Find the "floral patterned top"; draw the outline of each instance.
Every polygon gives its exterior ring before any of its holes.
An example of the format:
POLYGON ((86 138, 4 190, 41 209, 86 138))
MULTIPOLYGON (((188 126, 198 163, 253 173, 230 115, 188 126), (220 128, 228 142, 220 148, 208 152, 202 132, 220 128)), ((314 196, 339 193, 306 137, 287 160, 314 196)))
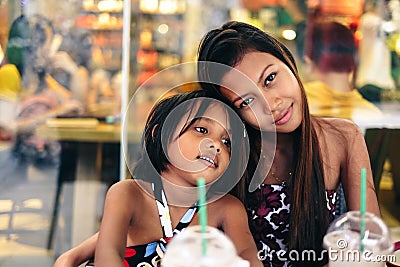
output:
MULTIPOLYGON (((287 185, 262 184, 253 192, 247 196, 248 204, 247 210, 250 222, 250 228, 256 243, 260 258, 265 266, 291 266, 289 262, 280 261, 275 253, 279 251, 287 251, 286 242, 288 239, 290 206, 287 189, 287 185)), ((337 194, 335 190, 326 190, 327 207, 331 215, 331 221, 334 217, 336 208, 335 205, 337 198, 337 194)))
POLYGON ((167 200, 161 184, 154 184, 153 182, 152 186, 157 206, 159 212, 160 220, 163 232, 163 238, 157 241, 147 244, 132 246, 126 248, 124 264, 125 267, 155 267, 160 266, 160 261, 165 251, 167 243, 171 240, 174 235, 179 233, 188 226, 194 217, 198 210, 197 202, 187 210, 174 230, 172 226, 167 200))

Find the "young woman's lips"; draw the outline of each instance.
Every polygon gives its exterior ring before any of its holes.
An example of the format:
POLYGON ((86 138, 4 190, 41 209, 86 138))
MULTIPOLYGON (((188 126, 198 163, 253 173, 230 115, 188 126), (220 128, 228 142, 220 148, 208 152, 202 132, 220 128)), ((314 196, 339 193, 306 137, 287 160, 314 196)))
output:
POLYGON ((288 109, 283 112, 274 123, 276 124, 274 125, 282 125, 288 122, 292 116, 293 106, 292 104, 288 109))

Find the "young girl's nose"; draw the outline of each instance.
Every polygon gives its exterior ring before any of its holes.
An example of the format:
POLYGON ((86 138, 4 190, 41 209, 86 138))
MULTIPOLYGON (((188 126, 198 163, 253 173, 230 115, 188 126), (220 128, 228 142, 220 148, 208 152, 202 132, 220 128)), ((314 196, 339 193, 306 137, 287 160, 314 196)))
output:
POLYGON ((215 146, 215 145, 213 142, 210 146, 210 148, 215 149, 218 154, 220 152, 220 148, 215 146))

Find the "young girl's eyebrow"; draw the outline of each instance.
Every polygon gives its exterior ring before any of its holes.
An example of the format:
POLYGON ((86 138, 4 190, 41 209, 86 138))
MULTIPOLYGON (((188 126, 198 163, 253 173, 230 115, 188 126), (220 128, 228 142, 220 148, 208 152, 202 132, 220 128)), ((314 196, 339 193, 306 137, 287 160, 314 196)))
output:
POLYGON ((218 120, 216 119, 214 119, 210 117, 200 117, 199 116, 198 121, 207 121, 205 122, 214 124, 218 122, 218 120))

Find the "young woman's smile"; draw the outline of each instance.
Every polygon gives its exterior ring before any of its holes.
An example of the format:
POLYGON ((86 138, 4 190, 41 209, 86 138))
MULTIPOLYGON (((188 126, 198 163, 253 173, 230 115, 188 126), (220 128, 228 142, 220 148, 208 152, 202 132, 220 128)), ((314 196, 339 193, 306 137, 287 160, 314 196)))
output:
POLYGON ((275 125, 282 125, 286 123, 291 119, 293 110, 293 104, 288 107, 290 108, 288 108, 282 112, 274 122, 275 125))

